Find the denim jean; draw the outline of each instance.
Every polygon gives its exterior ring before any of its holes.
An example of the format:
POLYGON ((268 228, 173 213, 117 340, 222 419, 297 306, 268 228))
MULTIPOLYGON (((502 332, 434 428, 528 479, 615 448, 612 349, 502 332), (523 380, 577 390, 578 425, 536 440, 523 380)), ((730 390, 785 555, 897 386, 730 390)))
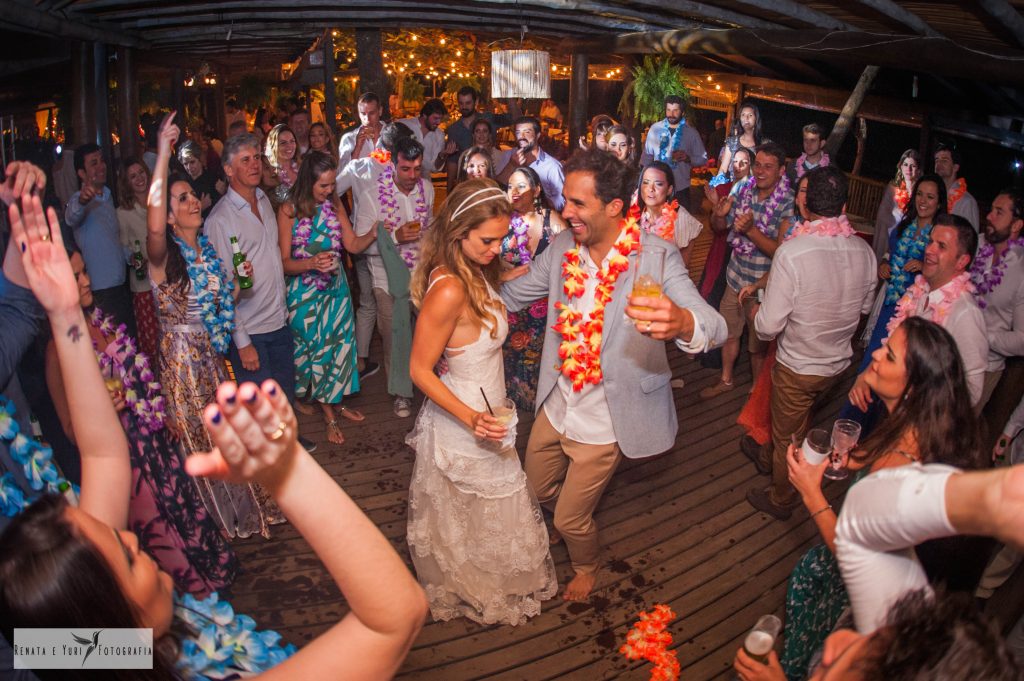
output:
POLYGON ((290 402, 294 402, 295 392, 294 343, 290 327, 286 325, 275 331, 261 334, 250 334, 250 340, 257 352, 259 360, 259 369, 255 372, 246 370, 243 366, 236 346, 232 343, 228 357, 233 367, 237 382, 251 381, 259 384, 271 377, 280 384, 290 402))

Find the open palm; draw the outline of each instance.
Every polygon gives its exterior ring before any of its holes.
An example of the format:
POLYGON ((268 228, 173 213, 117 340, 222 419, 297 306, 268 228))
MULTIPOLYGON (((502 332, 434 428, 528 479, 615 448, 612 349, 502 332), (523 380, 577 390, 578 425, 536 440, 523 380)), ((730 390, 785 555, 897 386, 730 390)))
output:
POLYGON ((79 292, 64 244, 57 215, 51 207, 45 215, 39 196, 23 198, 21 211, 15 202, 9 208, 12 236, 22 252, 21 258, 26 278, 30 287, 41 305, 50 314, 61 311, 73 309, 79 306, 79 292))

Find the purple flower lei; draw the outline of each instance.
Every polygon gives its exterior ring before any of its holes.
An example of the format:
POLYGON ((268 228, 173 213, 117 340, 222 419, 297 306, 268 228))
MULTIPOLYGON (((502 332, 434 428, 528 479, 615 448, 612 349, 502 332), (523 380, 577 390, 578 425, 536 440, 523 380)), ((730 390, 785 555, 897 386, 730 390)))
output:
POLYGON ((97 351, 97 357, 102 371, 116 371, 116 376, 121 379, 124 389, 124 397, 128 410, 137 417, 144 435, 148 435, 164 427, 165 411, 165 399, 162 395, 162 388, 150 367, 149 358, 142 352, 137 350, 135 342, 126 332, 126 327, 123 323, 115 328, 112 316, 104 315, 99 308, 94 308, 90 318, 91 324, 107 337, 113 336, 112 344, 114 355, 97 351), (136 383, 145 387, 145 395, 141 396, 135 390, 136 383))
MULTIPOLYGON (((383 213, 383 221, 386 228, 392 235, 403 223, 396 196, 396 188, 394 182, 394 166, 390 163, 385 165, 384 169, 377 181, 377 190, 379 204, 383 213)), ((429 208, 426 203, 422 176, 417 181, 416 191, 415 216, 424 231, 429 227, 429 208)), ((418 259, 419 251, 419 240, 405 244, 397 244, 398 251, 409 270, 413 269, 418 259)))
POLYGON ((530 224, 518 212, 513 212, 510 222, 509 247, 510 252, 514 249, 518 254, 518 265, 526 265, 530 263, 532 259, 529 248, 529 241, 528 232, 530 224))
POLYGON ((979 250, 972 264, 970 275, 975 288, 975 296, 979 307, 984 310, 988 304, 985 297, 1000 285, 1005 270, 1007 266, 1006 256, 1011 248, 1024 246, 1024 237, 1008 241, 1007 250, 999 262, 989 266, 992 262, 995 251, 995 245, 986 242, 979 250))
MULTIPOLYGON (((790 192, 790 183, 787 175, 783 173, 779 181, 771 194, 766 201, 764 212, 756 219, 755 226, 764 236, 770 236, 770 226, 774 221, 783 199, 790 192)), ((738 191, 740 202, 736 212, 736 216, 750 211, 754 193, 756 189, 756 180, 752 175, 738 191)), ((745 256, 751 256, 757 248, 748 238, 733 229, 730 233, 730 243, 735 252, 745 256)))
MULTIPOLYGON (((328 230, 328 236, 330 240, 330 251, 336 254, 340 257, 343 253, 340 221, 329 198, 319 206, 322 219, 328 230)), ((313 217, 306 217, 298 220, 293 231, 292 240, 292 258, 299 260, 307 259, 313 256, 307 249, 312 233, 313 217)), ((317 270, 311 270, 301 274, 301 281, 306 286, 315 286, 318 291, 323 291, 327 289, 335 275, 317 270)))

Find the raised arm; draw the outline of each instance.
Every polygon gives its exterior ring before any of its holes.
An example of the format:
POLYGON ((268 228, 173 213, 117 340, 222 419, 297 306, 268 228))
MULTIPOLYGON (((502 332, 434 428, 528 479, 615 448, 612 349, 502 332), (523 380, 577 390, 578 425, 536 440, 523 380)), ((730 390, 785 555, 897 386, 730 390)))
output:
POLYGON ((82 490, 80 508, 114 528, 126 528, 127 522, 131 475, 127 440, 101 376, 80 304, 78 288, 64 245, 56 214, 51 208, 45 218, 38 195, 22 201, 23 213, 14 204, 10 208, 12 238, 22 251, 22 263, 28 283, 50 318, 55 348, 60 364, 67 396, 68 410, 82 460, 82 490))
POLYGON ((222 384, 217 393, 217 404, 208 406, 204 416, 216 448, 211 454, 190 456, 185 465, 189 473, 237 481, 256 481, 263 485, 324 563, 347 601, 351 611, 330 629, 287 660, 258 678, 270 681, 306 678, 367 680, 390 679, 398 669, 423 623, 427 610, 424 593, 388 541, 343 490, 296 441, 297 423, 284 392, 276 382, 267 380, 259 390, 255 384, 222 384))
POLYGON ((166 279, 165 270, 167 253, 166 236, 168 209, 167 205, 169 164, 172 146, 177 140, 180 134, 180 129, 173 122, 176 111, 166 115, 160 126, 158 136, 158 154, 148 195, 146 250, 151 274, 155 282, 161 283, 166 279))

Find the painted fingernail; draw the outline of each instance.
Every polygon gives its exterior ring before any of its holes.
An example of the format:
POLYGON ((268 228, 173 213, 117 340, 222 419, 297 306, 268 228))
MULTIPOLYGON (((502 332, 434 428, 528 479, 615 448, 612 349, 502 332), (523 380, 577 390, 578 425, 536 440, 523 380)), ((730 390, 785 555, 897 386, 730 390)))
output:
POLYGON ((24 253, 26 250, 26 244, 25 242, 21 242, 20 247, 21 245, 21 251, 24 253))
POLYGON ((276 386, 272 385, 267 390, 268 394, 272 396, 276 396, 277 394, 277 390, 276 386))
POLYGON ((255 403, 258 397, 258 391, 254 391, 250 397, 246 399, 250 404, 255 403))
POLYGON ((226 399, 227 403, 232 405, 236 403, 237 397, 237 393, 231 393, 226 399))
POLYGON ((215 424, 220 424, 222 417, 220 410, 215 410, 211 417, 211 421, 215 424))

